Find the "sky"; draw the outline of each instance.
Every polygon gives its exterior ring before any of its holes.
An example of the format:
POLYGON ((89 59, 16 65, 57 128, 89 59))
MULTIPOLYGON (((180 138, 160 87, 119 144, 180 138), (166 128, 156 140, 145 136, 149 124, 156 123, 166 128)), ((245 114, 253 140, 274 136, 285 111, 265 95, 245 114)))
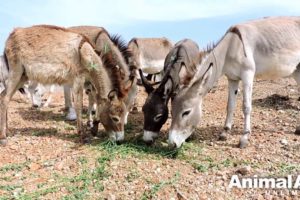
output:
POLYGON ((200 47, 206 46, 206 44, 216 41, 223 36, 227 29, 232 25, 246 21, 269 16, 300 16, 300 0, 201 0, 96 0, 0 0, 0 51, 3 51, 7 37, 12 30, 17 27, 26 27, 38 24, 49 24, 67 27, 81 25, 91 25, 104 27, 112 34, 120 34, 127 42, 134 37, 166 37, 175 43, 180 40, 185 38, 189 38, 197 42, 200 47))

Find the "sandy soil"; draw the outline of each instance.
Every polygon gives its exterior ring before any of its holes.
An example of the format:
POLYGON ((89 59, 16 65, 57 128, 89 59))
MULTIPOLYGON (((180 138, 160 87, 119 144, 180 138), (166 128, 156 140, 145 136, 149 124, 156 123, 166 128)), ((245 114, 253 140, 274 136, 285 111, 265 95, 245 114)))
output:
POLYGON ((250 177, 256 175, 262 177, 284 177, 289 174, 298 175, 300 170, 299 162, 300 136, 294 134, 295 128, 299 122, 298 114, 300 106, 296 84, 292 79, 283 79, 275 81, 264 81, 258 80, 254 83, 252 122, 252 134, 249 146, 244 149, 236 148, 241 135, 243 126, 241 105, 242 95, 238 94, 238 104, 235 114, 233 131, 227 141, 217 141, 225 119, 227 96, 227 81, 223 77, 216 88, 205 97, 203 109, 203 118, 197 129, 187 143, 178 151, 169 150, 166 145, 166 136, 170 120, 163 126, 160 139, 151 146, 147 146, 140 141, 143 125, 143 117, 141 110, 146 95, 141 87, 137 99, 139 113, 129 115, 129 123, 126 127, 126 143, 119 145, 113 144, 108 142, 102 127, 99 131, 99 137, 94 139, 93 143, 89 145, 80 145, 76 130, 75 122, 64 122, 63 101, 63 96, 61 92, 57 94, 49 108, 33 109, 28 101, 19 94, 15 95, 9 107, 8 122, 9 129, 8 146, 0 148, 0 199, 299 199, 300 191, 296 190, 239 189, 228 187, 232 175, 236 174, 240 177, 250 177))

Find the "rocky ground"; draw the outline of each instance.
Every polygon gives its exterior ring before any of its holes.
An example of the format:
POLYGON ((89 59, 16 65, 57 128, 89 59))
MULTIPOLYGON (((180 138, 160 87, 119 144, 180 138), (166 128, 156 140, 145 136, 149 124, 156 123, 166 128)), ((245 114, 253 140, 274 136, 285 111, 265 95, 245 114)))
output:
POLYGON ((295 127, 299 124, 298 116, 300 105, 296 84, 292 79, 283 79, 275 81, 264 81, 258 80, 254 83, 251 142, 248 147, 244 149, 236 148, 241 135, 243 126, 241 104, 242 96, 239 92, 234 127, 228 141, 218 141, 218 135, 221 130, 225 119, 227 96, 227 82, 223 77, 216 88, 205 97, 203 109, 203 118, 198 128, 187 143, 177 151, 168 148, 166 142, 167 132, 170 121, 163 127, 160 139, 151 146, 147 146, 140 140, 143 127, 143 117, 141 110, 146 95, 141 88, 138 97, 138 113, 129 115, 129 122, 126 126, 126 141, 120 145, 108 142, 102 127, 99 133, 99 137, 94 139, 91 145, 81 145, 76 132, 76 122, 64 122, 63 103, 63 97, 62 93, 57 94, 49 108, 35 109, 19 94, 15 95, 10 105, 8 117, 9 134, 7 147, 0 147, 0 199, 154 199, 299 199, 300 191, 296 190, 239 189, 228 187, 232 175, 236 174, 240 177, 285 177, 289 174, 294 175, 299 174, 300 168, 299 164, 300 136, 294 134, 295 127))

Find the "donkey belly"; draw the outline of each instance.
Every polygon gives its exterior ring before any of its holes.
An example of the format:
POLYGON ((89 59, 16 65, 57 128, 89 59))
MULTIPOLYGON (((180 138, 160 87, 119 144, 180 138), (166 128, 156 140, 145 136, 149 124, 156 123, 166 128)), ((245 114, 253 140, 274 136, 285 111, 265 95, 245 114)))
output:
POLYGON ((300 62, 300 50, 299 52, 287 54, 283 54, 270 57, 261 58, 256 60, 256 71, 255 76, 259 78, 266 79, 274 79, 278 78, 287 77, 289 76, 296 70, 297 66, 300 62))
POLYGON ((72 83, 75 76, 72 71, 72 67, 63 65, 64 64, 50 63, 33 63, 35 64, 30 64, 25 66, 25 68, 26 74, 29 80, 33 80, 46 85, 47 84, 57 84, 61 85, 63 84, 72 83))
POLYGON ((144 73, 150 74, 154 74, 158 73, 163 70, 164 65, 164 61, 163 59, 159 60, 152 60, 145 58, 141 56, 140 57, 140 67, 144 73))

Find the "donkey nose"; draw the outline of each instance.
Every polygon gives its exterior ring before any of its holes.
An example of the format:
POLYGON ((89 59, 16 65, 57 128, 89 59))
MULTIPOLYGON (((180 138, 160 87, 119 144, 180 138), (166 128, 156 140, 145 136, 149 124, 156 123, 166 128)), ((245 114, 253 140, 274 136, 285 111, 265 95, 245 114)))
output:
POLYGON ((143 141, 147 144, 152 144, 154 142, 155 138, 159 137, 158 136, 158 133, 150 131, 148 131, 144 130, 143 139, 143 141))
POLYGON ((33 104, 33 108, 38 108, 39 106, 37 104, 33 104))

